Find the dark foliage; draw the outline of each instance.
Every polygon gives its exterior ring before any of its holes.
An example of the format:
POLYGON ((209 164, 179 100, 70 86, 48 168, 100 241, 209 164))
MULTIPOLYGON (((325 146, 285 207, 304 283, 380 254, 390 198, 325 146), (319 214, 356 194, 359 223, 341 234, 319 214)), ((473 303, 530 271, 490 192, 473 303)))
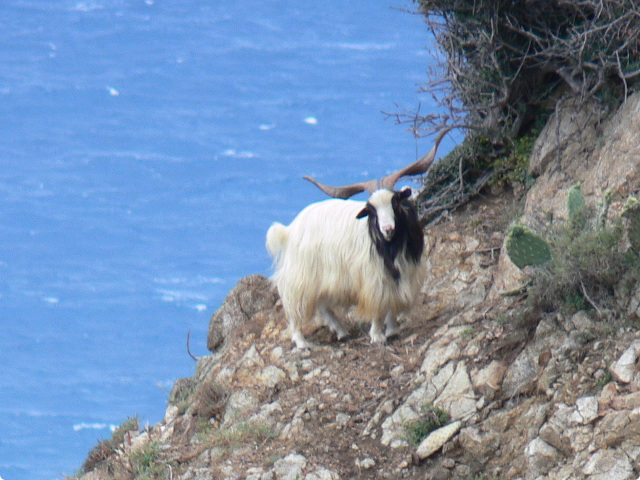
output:
POLYGON ((444 120, 460 123, 496 141, 505 143, 505 138, 516 138, 525 133, 540 111, 553 109, 554 100, 569 92, 582 98, 597 97, 604 100, 625 99, 640 77, 640 4, 634 0, 416 0, 443 55, 440 65, 425 89, 435 94, 439 102, 447 108, 449 115, 415 115, 419 127, 437 127, 444 120))

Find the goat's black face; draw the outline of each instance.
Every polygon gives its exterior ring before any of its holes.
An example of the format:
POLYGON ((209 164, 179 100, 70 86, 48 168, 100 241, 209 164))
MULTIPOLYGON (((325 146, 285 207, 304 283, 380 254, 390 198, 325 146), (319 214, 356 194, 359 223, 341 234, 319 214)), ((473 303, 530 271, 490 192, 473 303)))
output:
POLYGON ((410 261, 418 262, 422 253, 424 243, 415 208, 408 200, 412 192, 408 188, 401 191, 393 191, 382 189, 373 193, 363 210, 358 214, 357 218, 368 217, 369 235, 373 242, 376 252, 383 258, 385 266, 390 274, 398 281, 400 273, 395 263, 396 258, 401 251, 410 261))

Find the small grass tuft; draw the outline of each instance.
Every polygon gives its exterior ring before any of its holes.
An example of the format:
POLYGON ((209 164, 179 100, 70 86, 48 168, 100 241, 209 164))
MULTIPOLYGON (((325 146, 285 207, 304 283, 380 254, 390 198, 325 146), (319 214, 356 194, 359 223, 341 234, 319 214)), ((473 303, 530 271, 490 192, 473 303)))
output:
POLYGON ((99 441, 97 445, 90 451, 82 467, 82 472, 87 473, 95 469, 100 464, 110 458, 123 443, 128 432, 139 430, 139 421, 137 416, 133 417, 129 417, 116 428, 112 434, 111 438, 103 441, 99 441))
POLYGON ((161 445, 157 442, 150 442, 143 447, 132 452, 130 456, 130 460, 132 471, 136 480, 153 480, 162 478, 166 478, 166 472, 167 468, 165 463, 161 458, 161 445))
POLYGON ((412 421, 406 422, 404 426, 406 439, 410 445, 416 447, 433 431, 448 423, 450 419, 449 413, 439 407, 428 404, 422 406, 422 412, 420 416, 412 421))

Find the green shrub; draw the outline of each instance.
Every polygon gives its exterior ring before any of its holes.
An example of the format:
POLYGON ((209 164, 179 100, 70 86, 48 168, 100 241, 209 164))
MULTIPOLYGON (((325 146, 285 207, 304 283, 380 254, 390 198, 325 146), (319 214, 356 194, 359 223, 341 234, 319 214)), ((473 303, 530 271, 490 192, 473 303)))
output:
POLYGON ((450 419, 449 413, 439 407, 428 404, 423 405, 421 415, 416 419, 409 421, 404 424, 405 436, 409 444, 416 447, 433 431, 448 423, 450 419))
POLYGON ((85 473, 92 471, 99 464, 110 458, 123 443, 128 432, 139 430, 139 421, 136 415, 133 417, 129 417, 116 428, 113 432, 110 439, 99 441, 97 445, 90 451, 82 467, 82 471, 85 473))
POLYGON ((606 220, 611 194, 607 193, 601 203, 599 213, 586 206, 578 183, 570 189, 567 196, 568 220, 558 225, 551 225, 545 235, 538 234, 527 227, 516 224, 509 229, 506 242, 507 254, 519 268, 533 267, 533 281, 529 289, 529 300, 532 306, 548 310, 561 310, 572 312, 586 308, 615 307, 615 289, 622 284, 635 285, 640 279, 640 257, 633 247, 636 221, 640 221, 640 212, 633 198, 629 199, 622 215, 610 222, 606 220), (632 246, 627 248, 627 242, 632 246))
POLYGON ((595 3, 578 0, 456 0, 415 0, 423 14, 441 52, 439 65, 425 89, 435 95, 446 109, 446 115, 421 117, 427 122, 437 124, 444 118, 465 119, 465 124, 474 131, 481 131, 494 141, 522 137, 531 122, 535 122, 541 111, 553 109, 559 96, 568 91, 584 100, 593 97, 620 102, 632 91, 639 77, 640 6, 636 0, 603 0, 595 3))
POLYGON ((161 460, 161 448, 159 442, 150 442, 141 448, 131 452, 130 459, 131 468, 136 480, 154 480, 162 478, 166 478, 166 472, 167 468, 165 463, 161 460))

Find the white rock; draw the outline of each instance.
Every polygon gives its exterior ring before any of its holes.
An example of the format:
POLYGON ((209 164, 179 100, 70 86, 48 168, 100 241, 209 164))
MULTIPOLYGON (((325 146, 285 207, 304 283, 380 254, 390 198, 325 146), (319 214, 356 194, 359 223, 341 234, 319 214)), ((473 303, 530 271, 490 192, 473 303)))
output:
POLYGON ((356 466, 362 469, 366 470, 374 467, 376 463, 374 459, 369 457, 368 457, 361 460, 360 459, 356 459, 356 466))
POLYGON ((291 453, 284 458, 275 462, 274 466, 277 480, 296 480, 299 478, 304 478, 303 470, 306 466, 306 459, 301 455, 295 453, 291 453))
POLYGON ((622 355, 619 359, 610 366, 610 371, 616 380, 623 383, 629 383, 633 378, 635 370, 635 365, 638 355, 638 342, 634 342, 622 355))
POLYGON ((164 419, 165 424, 168 424, 174 421, 178 416, 179 409, 176 405, 172 405, 170 403, 166 410, 165 414, 164 419))
POLYGON ((344 413, 338 413, 336 416, 336 423, 343 425, 344 425, 348 424, 351 419, 352 418, 348 415, 344 413))
POLYGON ((335 472, 332 471, 325 468, 321 468, 308 474, 303 478, 306 480, 340 480, 339 475, 335 472))
POLYGON ((604 449, 596 452, 590 459, 582 469, 582 473, 589 475, 589 480, 631 480, 633 477, 633 469, 630 460, 624 452, 617 450, 608 450, 604 449))
POLYGON ((250 390, 239 390, 232 393, 229 398, 224 416, 223 423, 232 422, 240 415, 254 409, 259 404, 259 400, 250 390))
POLYGON ((277 346, 272 349, 272 350, 270 354, 270 359, 275 362, 281 359, 283 355, 284 351, 282 347, 281 346, 277 346))
POLYGON ((260 374, 260 379, 264 385, 270 388, 274 388, 278 384, 285 379, 287 375, 283 370, 278 367, 273 365, 268 365, 270 366, 265 367, 260 374))
POLYGON ((417 449, 416 454, 421 459, 427 458, 437 451, 459 431, 462 426, 462 422, 458 420, 436 430, 430 433, 421 443, 417 449))
POLYGON ((446 410, 454 420, 463 419, 475 413, 476 411, 476 399, 464 360, 457 363, 455 373, 452 375, 444 389, 434 402, 446 410))
POLYGON ((536 437, 528 444, 524 452, 531 470, 534 478, 547 474, 551 469, 555 467, 559 459, 559 452, 553 447, 539 437, 536 437))
POLYGON ((460 326, 447 329, 443 335, 428 346, 420 371, 427 374, 427 381, 446 363, 451 360, 457 360, 461 353, 460 348, 457 342, 466 327, 460 326))
POLYGON ((392 378, 396 379, 400 378, 405 371, 405 367, 401 364, 402 365, 398 365, 391 370, 390 374, 392 378))
POLYGON ((589 397, 582 397, 576 401, 577 414, 579 415, 579 419, 578 423, 588 424, 595 420, 598 416, 598 403, 596 397, 591 396, 589 397))
POLYGON ((419 417, 419 414, 408 405, 404 404, 397 409, 394 413, 383 422, 382 427, 383 435, 382 433, 381 443, 386 446, 388 446, 393 443, 393 448, 407 445, 407 443, 404 439, 400 443, 392 442, 400 437, 400 432, 403 432, 404 425, 408 422, 419 417))

